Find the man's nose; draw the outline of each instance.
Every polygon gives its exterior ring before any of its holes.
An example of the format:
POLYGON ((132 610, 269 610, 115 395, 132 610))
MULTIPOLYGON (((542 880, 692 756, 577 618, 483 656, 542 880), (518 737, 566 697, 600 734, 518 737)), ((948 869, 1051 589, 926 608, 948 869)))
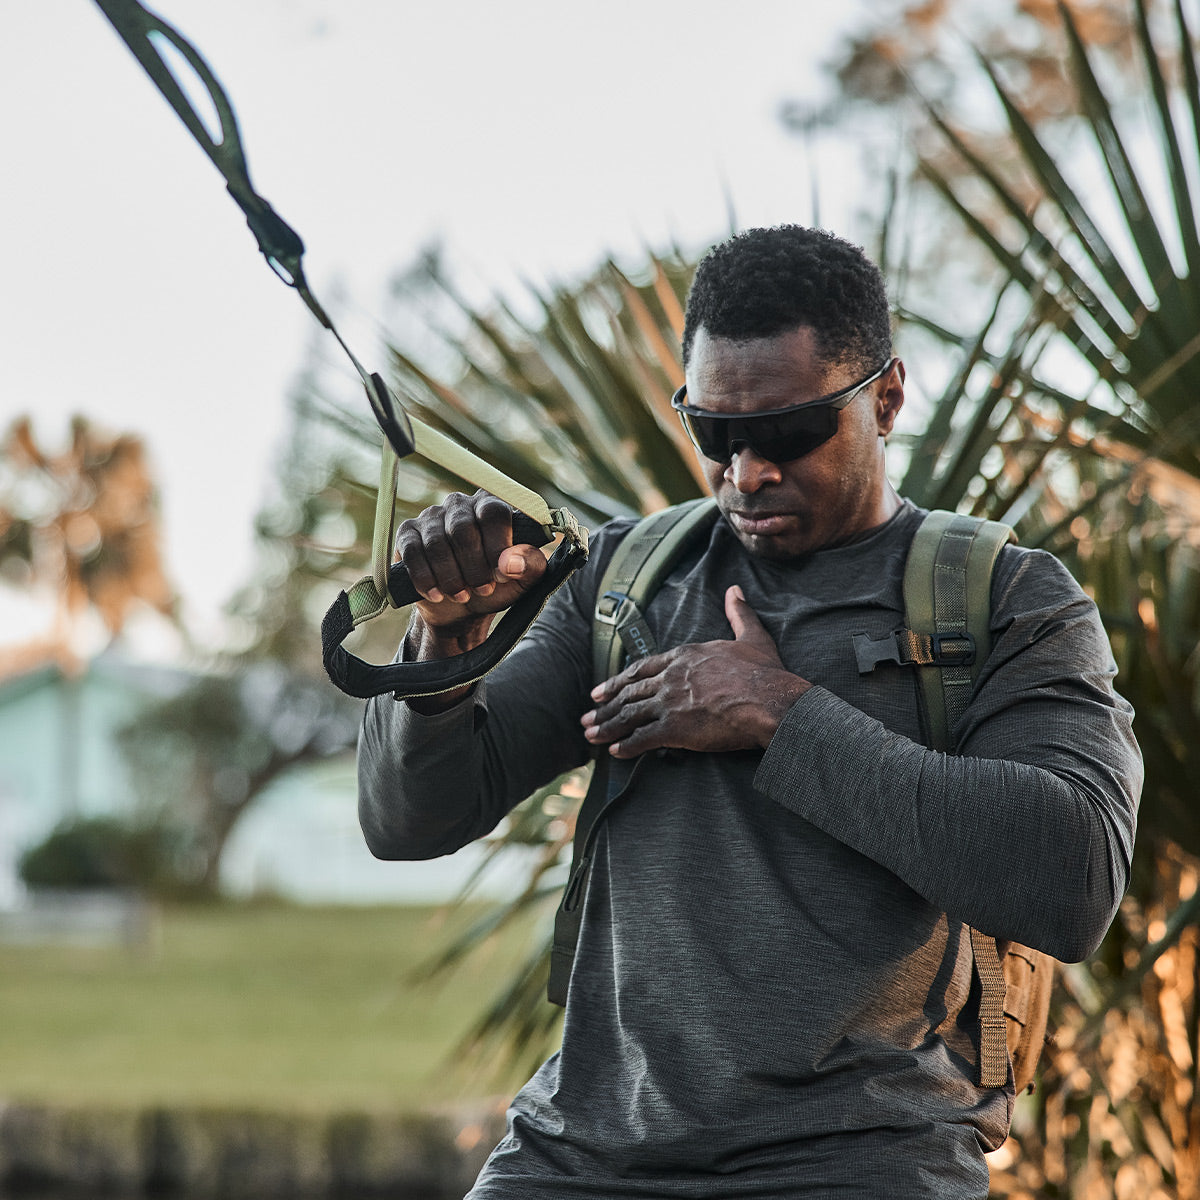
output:
POLYGON ((780 482, 783 476, 778 465, 759 455, 748 446, 743 444, 732 452, 730 462, 724 473, 724 477, 742 494, 752 494, 764 486, 780 482))

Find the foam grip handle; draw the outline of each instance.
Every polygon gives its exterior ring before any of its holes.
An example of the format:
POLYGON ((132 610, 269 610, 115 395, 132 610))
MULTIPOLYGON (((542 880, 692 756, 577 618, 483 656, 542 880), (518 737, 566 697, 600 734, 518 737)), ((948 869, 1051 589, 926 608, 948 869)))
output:
MULTIPOLYGON (((586 542, 566 537, 557 547, 539 584, 523 594, 499 620, 483 644, 450 659, 372 665, 348 653, 341 644, 355 626, 347 593, 342 591, 326 614, 321 627, 323 662, 333 684, 348 695, 365 699, 390 692, 398 699, 447 691, 478 681, 502 660, 533 622, 548 599, 588 557, 586 542)), ((528 539, 515 544, 542 544, 549 539, 543 526, 533 523, 534 531, 524 527, 518 533, 514 522, 514 536, 528 539)))
MULTIPOLYGON (((543 546, 552 540, 553 536, 545 527, 529 516, 514 508, 512 517, 513 545, 524 545, 543 546)), ((415 602, 420 598, 409 577, 407 570, 402 563, 395 563, 389 568, 388 581, 388 591, 394 606, 398 608, 407 606, 415 602)))

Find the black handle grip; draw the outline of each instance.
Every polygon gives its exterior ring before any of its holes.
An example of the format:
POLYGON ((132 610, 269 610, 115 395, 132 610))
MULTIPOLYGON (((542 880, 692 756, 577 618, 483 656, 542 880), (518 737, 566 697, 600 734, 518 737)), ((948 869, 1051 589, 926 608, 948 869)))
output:
MULTIPOLYGON (((552 540, 552 535, 548 535, 545 527, 527 514, 514 509, 512 519, 513 545, 527 545, 542 546, 552 540)), ((388 583, 388 591, 395 607, 403 607, 415 603, 419 596, 411 581, 403 563, 395 563, 389 568, 388 583)))
MULTIPOLYGON (((331 681, 343 692, 361 699, 391 692, 398 698, 439 693, 472 683, 483 677, 507 654, 533 622, 550 595, 588 558, 585 541, 565 537, 549 560, 546 572, 539 584, 522 595, 500 619, 483 644, 450 659, 372 665, 349 654, 340 644, 355 626, 347 593, 342 591, 322 621, 322 657, 331 681)), ((514 523, 515 544, 538 544, 547 541, 544 528, 533 522, 533 529, 514 523)))

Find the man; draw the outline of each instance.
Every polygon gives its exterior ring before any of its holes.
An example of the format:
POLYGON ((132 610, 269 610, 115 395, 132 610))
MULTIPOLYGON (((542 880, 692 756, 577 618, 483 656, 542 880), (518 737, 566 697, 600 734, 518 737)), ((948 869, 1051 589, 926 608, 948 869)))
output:
MULTIPOLYGON (((904 557, 922 514, 895 493, 885 474, 884 443, 903 401, 904 366, 892 354, 884 283, 860 250, 822 231, 787 227, 740 233, 701 262, 689 299, 684 340, 686 396, 679 399, 721 514, 707 542, 673 571, 645 613, 661 651, 593 687, 589 641, 597 580, 630 521, 600 530, 589 565, 558 593, 518 649, 474 692, 405 703, 382 697, 369 704, 360 741, 360 815, 369 846, 381 858, 424 858, 449 853, 488 832, 522 797, 594 752, 611 755, 614 788, 639 770, 629 797, 599 829, 565 1016, 563 1045, 513 1101, 508 1131, 470 1195, 477 1200, 589 1197, 983 1197, 988 1190, 984 1154, 1007 1136, 1013 1089, 976 1087, 978 994, 965 924, 1078 961, 1100 942, 1127 882, 1141 772, 1128 705, 1112 692, 1112 656, 1092 603, 1051 555, 1006 546, 992 579, 993 648, 946 756, 924 747, 914 673, 898 667, 859 675, 850 639, 862 631, 879 638, 901 625, 904 557)), ((512 543, 507 508, 483 494, 453 498, 401 527, 397 546, 421 595, 403 653, 424 659, 460 653, 485 637, 491 615, 542 574, 543 555, 512 543)))

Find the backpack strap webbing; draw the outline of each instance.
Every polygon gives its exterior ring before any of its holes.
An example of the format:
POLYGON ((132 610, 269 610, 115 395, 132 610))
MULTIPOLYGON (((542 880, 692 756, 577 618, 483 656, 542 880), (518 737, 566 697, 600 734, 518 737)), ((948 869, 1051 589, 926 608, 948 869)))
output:
MULTIPOLYGON (((593 680, 598 683, 618 672, 626 655, 632 659, 655 653, 657 646, 641 611, 688 548, 708 531, 717 515, 715 500, 707 498, 676 505, 642 519, 625 535, 609 562, 598 587, 593 622, 593 680)), ((568 883, 555 918, 547 998, 553 1003, 564 1006, 582 918, 592 846, 602 817, 627 795, 644 759, 639 757, 620 792, 610 794, 610 757, 601 752, 596 759, 589 787, 576 818, 571 868, 568 883)))
MULTIPOLYGON (((966 711, 975 681, 990 650, 990 592, 993 567, 1002 547, 1016 537, 1007 525, 949 512, 930 512, 915 535, 907 559, 903 586, 906 622, 911 633, 939 644, 953 642, 966 647, 965 652, 939 661, 916 663, 923 696, 928 743, 935 750, 948 751, 953 729, 966 711)), ((1006 980, 995 940, 970 926, 970 938, 975 967, 980 981, 980 1046, 979 1083, 980 1087, 1004 1087, 1008 1074, 1008 1045, 1005 1012, 1006 980)))
POLYGON ((903 586, 907 628, 919 637, 931 639, 935 644, 965 643, 967 652, 927 664, 939 666, 937 670, 918 670, 923 693, 931 748, 948 751, 951 733, 966 710, 975 681, 990 651, 990 596, 992 569, 1002 547, 1016 537, 1007 525, 950 512, 936 511, 929 513, 915 535, 907 559, 903 586))
POLYGON ((655 652, 656 647, 642 616, 641 608, 655 593, 682 553, 699 533, 712 525, 716 515, 716 504, 713 498, 703 498, 676 505, 642 519, 624 538, 610 560, 598 589, 593 626, 593 679, 597 683, 617 673, 626 654, 631 658, 642 657, 655 652))

